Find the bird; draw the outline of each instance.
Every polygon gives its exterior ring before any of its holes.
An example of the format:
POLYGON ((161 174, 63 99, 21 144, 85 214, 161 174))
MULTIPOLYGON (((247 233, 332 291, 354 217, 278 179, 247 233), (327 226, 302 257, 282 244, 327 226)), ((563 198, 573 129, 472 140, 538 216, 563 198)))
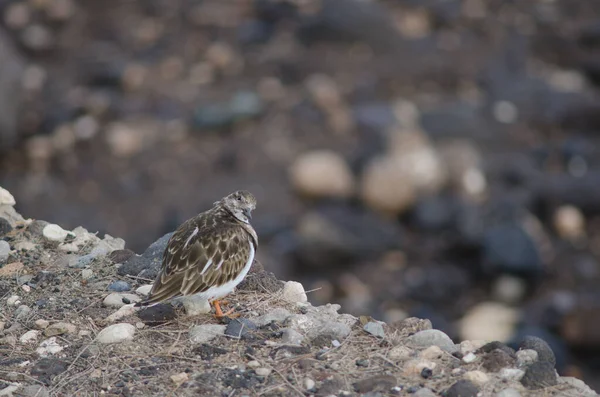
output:
POLYGON ((164 252, 160 270, 150 291, 146 298, 134 306, 139 307, 148 307, 178 297, 195 295, 212 303, 215 309, 215 316, 218 318, 230 315, 233 309, 223 314, 219 300, 230 293, 244 279, 253 263, 258 246, 258 235, 250 224, 251 213, 256 207, 256 198, 248 191, 238 190, 215 202, 212 208, 193 217, 181 224, 170 238, 164 252))

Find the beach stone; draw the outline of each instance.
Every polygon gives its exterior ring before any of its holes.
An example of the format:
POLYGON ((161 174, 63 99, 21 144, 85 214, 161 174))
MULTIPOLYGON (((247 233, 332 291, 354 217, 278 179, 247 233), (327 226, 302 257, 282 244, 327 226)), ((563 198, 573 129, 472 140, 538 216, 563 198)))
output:
POLYGON ((300 302, 300 303, 307 302, 307 296, 304 289, 303 285, 301 283, 294 281, 289 281, 284 284, 282 295, 283 293, 283 299, 289 302, 293 303, 300 302))
POLYGON ((107 307, 112 307, 119 308, 128 304, 140 302, 141 298, 137 295, 128 293, 118 293, 114 292, 105 297, 103 301, 103 305, 107 307))
POLYGON ((438 330, 432 329, 430 330, 426 330, 420 331, 411 336, 407 339, 407 343, 416 347, 421 347, 423 348, 435 345, 446 351, 451 353, 457 351, 457 348, 450 338, 446 334, 438 330))
POLYGON ((96 341, 103 344, 107 344, 120 343, 126 341, 132 340, 136 331, 136 326, 126 323, 117 323, 109 326, 103 329, 96 337, 96 341))
POLYGON ((44 227, 42 234, 45 238, 50 241, 55 242, 63 242, 70 233, 62 228, 58 225, 54 224, 49 224, 44 227))
POLYGON ((189 334, 190 341, 195 344, 200 344, 209 342, 217 337, 225 334, 226 325, 214 324, 205 324, 196 326, 190 329, 189 334))

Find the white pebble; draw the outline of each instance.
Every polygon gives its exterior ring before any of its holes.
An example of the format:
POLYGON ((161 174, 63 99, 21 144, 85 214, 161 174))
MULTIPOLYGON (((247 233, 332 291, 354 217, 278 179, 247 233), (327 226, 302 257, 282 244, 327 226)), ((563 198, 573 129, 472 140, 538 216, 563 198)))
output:
POLYGON ((58 225, 54 224, 49 224, 44 227, 42 234, 45 238, 50 241, 59 242, 63 242, 70 233, 62 228, 58 225))
POLYGON ((33 342, 39 337, 40 331, 38 330, 32 330, 28 331, 20 337, 20 342, 24 344, 31 342, 33 342))
POLYGON ((477 356, 473 353, 471 352, 464 356, 462 359, 465 363, 470 363, 476 360, 477 358, 477 356))
POLYGON ((174 384, 179 385, 189 380, 189 377, 187 373, 183 372, 182 372, 178 374, 175 374, 170 377, 174 384))
POLYGON ((148 295, 153 285, 151 284, 147 284, 149 285, 145 285, 138 287, 135 292, 141 295, 144 296, 148 295))
POLYGON ((309 378, 305 378, 303 382, 303 387, 304 385, 305 390, 311 390, 315 388, 315 381, 309 378))
POLYGON ((1 187, 0 188, 0 206, 6 205, 9 206, 14 206, 16 203, 15 199, 9 191, 1 187))
POLYGON ((36 328, 40 329, 44 329, 48 327, 49 325, 49 321, 43 319, 39 319, 37 320, 36 320, 34 324, 35 324, 36 328))
POLYGON ((87 280, 91 279, 93 277, 94 273, 91 269, 83 269, 81 273, 82 279, 87 280))
POLYGON ((247 363, 248 368, 249 367, 252 368, 256 368, 260 367, 260 363, 259 362, 255 360, 252 360, 247 363))
POLYGON ((136 330, 135 326, 127 323, 120 323, 109 326, 105 328, 97 335, 96 340, 100 343, 106 344, 119 343, 125 341, 132 340, 136 330))
POLYGON ((20 298, 19 296, 15 295, 11 296, 7 299, 7 304, 10 305, 16 306, 20 304, 21 303, 20 298))
POLYGON ((255 371, 256 375, 265 377, 269 375, 273 371, 269 368, 262 367, 260 368, 256 368, 255 371))
POLYGON ((42 357, 46 357, 50 355, 56 354, 62 351, 65 348, 57 343, 56 337, 52 337, 45 340, 41 343, 39 348, 35 351, 42 357))
POLYGON ((114 307, 119 308, 124 306, 128 304, 139 302, 141 300, 138 296, 134 294, 124 293, 110 293, 103 301, 103 305, 107 307, 114 307), (123 302, 123 298, 129 300, 129 303, 123 302))
POLYGON ((478 370, 473 370, 475 371, 470 371, 466 372, 463 376, 463 378, 470 381, 475 384, 479 386, 481 386, 489 381, 489 377, 483 372, 478 370))
POLYGON ((23 287, 21 287, 24 292, 29 293, 31 291, 31 287, 25 284, 23 285, 21 286, 23 287))
POLYGON ((289 281, 284 284, 283 291, 283 299, 287 301, 292 303, 301 302, 307 302, 307 296, 304 289, 303 285, 301 283, 293 281, 289 281))

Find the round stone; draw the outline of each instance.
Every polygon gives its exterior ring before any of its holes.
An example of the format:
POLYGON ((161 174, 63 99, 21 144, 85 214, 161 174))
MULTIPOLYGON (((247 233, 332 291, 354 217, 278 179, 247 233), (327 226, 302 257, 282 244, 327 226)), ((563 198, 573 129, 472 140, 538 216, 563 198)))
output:
POLYGON ((97 336, 96 340, 100 343, 104 344, 108 344, 119 343, 125 341, 132 340, 136 330, 136 326, 126 323, 119 323, 107 327, 102 330, 97 336))

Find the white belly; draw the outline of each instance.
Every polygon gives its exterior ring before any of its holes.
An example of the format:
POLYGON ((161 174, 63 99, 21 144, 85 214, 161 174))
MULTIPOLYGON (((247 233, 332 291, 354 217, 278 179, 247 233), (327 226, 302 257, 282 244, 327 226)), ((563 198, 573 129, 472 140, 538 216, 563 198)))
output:
POLYGON ((251 241, 248 241, 250 247, 249 256, 247 261, 242 270, 236 278, 220 286, 212 287, 205 291, 194 295, 200 298, 206 299, 210 301, 216 299, 222 298, 232 292, 239 283, 244 279, 248 272, 253 262, 255 254, 255 250, 253 245, 251 241))

